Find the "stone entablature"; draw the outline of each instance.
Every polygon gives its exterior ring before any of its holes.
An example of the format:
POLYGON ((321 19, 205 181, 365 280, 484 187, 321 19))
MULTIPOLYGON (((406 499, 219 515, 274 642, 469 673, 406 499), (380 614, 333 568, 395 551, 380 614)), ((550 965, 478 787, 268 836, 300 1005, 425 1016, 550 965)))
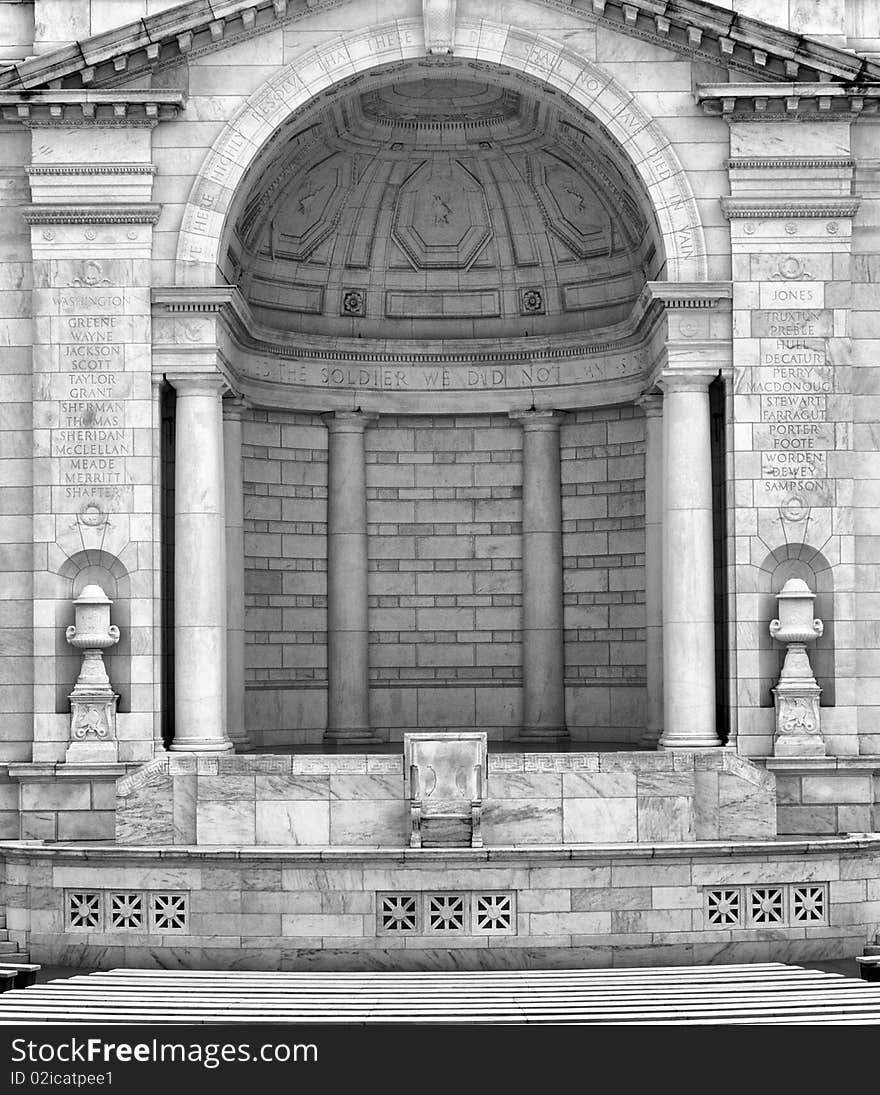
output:
POLYGON ((230 384, 253 406, 317 411, 353 406, 386 413, 455 412, 465 394, 473 411, 520 409, 529 405, 567 409, 632 401, 666 369, 677 362, 722 370, 729 367, 729 283, 718 282, 648 283, 629 322, 579 337, 482 340, 394 340, 297 338, 290 346, 256 323, 246 302, 235 288, 162 288, 153 290, 154 373, 160 374, 183 363, 214 362, 230 384))

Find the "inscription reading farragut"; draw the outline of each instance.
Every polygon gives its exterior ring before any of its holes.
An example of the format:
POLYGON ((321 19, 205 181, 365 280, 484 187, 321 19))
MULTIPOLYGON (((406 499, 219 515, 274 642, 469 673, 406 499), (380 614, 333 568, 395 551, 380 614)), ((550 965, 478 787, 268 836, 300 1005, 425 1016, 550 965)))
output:
POLYGON ((752 445, 761 455, 761 480, 756 486, 758 504, 782 505, 795 496, 808 506, 833 504, 834 486, 827 478, 827 452, 835 448, 835 423, 829 420, 829 397, 835 396, 835 373, 827 358, 826 341, 833 333, 833 313, 824 307, 824 284, 792 281, 787 284, 761 283, 759 308, 752 313, 752 335, 758 339, 758 363, 743 370, 741 391, 759 396, 760 420, 752 426, 752 445))

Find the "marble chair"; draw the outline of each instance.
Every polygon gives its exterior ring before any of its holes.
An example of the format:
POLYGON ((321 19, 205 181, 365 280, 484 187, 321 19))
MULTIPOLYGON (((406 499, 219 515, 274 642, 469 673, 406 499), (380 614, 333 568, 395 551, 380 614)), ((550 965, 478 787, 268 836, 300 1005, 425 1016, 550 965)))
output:
POLYGON ((482 803, 487 783, 487 736, 485 732, 435 732, 404 735, 404 765, 405 793, 410 805, 411 828, 410 847, 482 847, 481 822, 482 803))

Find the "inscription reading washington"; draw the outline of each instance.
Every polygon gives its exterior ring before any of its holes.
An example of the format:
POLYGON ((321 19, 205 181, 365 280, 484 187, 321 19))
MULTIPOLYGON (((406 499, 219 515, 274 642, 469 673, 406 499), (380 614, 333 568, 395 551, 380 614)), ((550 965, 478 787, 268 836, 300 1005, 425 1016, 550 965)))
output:
POLYGON ((95 502, 104 510, 116 508, 125 489, 124 459, 133 455, 132 430, 125 427, 125 405, 130 379, 124 372, 124 345, 127 333, 127 317, 113 312, 123 312, 126 304, 124 292, 92 291, 70 289, 58 294, 54 302, 60 313, 58 332, 60 364, 56 425, 51 432, 51 455, 57 462, 57 482, 61 488, 63 500, 77 508, 84 502, 95 502))

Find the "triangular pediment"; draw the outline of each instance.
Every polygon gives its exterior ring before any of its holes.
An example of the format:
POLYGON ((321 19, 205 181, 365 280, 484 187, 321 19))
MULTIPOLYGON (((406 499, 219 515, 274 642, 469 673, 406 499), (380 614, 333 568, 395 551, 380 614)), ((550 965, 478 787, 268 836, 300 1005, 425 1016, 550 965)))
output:
MULTIPOLYGON (((305 6, 282 0, 191 0, 175 7, 0 70, 0 90, 7 92, 119 88, 143 79, 151 70, 225 48, 293 21, 308 18, 310 11, 327 5, 307 0, 305 6)), ((850 86, 880 80, 880 66, 856 54, 699 0, 581 0, 569 10, 586 22, 612 28, 621 33, 727 69, 732 82, 843 83, 850 86)), ((547 4, 548 18, 555 5, 547 4)))

